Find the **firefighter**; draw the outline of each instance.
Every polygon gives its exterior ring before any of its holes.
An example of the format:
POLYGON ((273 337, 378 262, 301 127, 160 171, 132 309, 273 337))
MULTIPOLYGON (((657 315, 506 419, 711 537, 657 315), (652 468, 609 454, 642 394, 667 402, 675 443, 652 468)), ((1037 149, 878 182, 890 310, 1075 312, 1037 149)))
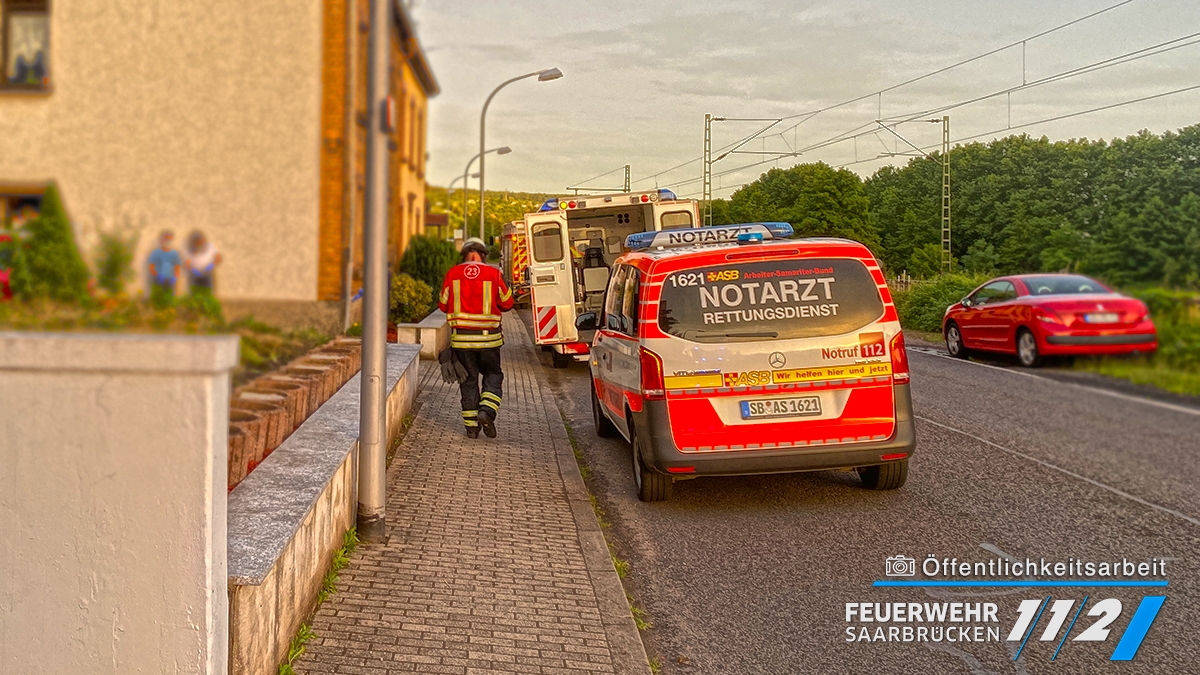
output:
POLYGON ((504 282, 500 270, 483 263, 488 248, 479 238, 469 238, 461 249, 462 261, 446 274, 438 305, 447 316, 451 331, 451 356, 464 367, 466 378, 460 382, 462 416, 468 437, 477 438, 481 429, 490 438, 496 438, 495 421, 501 401, 503 377, 500 350, 503 340, 501 329, 501 312, 512 310, 513 300, 511 292, 504 282), (482 394, 479 386, 482 376, 482 394))

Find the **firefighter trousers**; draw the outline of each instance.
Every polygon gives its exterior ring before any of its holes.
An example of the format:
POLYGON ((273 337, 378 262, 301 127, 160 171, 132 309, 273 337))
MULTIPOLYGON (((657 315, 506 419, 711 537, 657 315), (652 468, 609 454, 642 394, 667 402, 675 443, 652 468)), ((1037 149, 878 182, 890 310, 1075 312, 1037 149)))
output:
POLYGON ((501 367, 500 347, 478 349, 454 349, 454 355, 467 371, 467 377, 460 385, 462 415, 465 426, 469 428, 479 427, 478 418, 479 411, 485 408, 489 410, 493 418, 497 416, 502 394, 503 374, 501 367), (479 384, 482 378, 482 392, 479 384))

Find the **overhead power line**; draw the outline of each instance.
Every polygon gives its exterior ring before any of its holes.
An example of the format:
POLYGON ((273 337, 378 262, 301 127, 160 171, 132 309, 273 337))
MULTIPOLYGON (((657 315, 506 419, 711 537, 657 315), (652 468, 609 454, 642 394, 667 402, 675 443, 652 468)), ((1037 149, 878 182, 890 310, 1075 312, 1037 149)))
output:
MULTIPOLYGON (((891 126, 919 120, 933 114, 944 113, 961 107, 1055 82, 1060 82, 1118 65, 1122 65, 1184 47, 1200 44, 1200 31, 1187 35, 1064 71, 1025 83, 954 103, 901 115, 884 120, 891 126)), ((858 138, 874 135, 878 130, 876 121, 872 120, 807 146, 795 149, 796 153, 807 153, 858 138)), ((724 171, 713 176, 722 176, 775 161, 765 160, 724 171)), ((699 181, 701 177, 667 183, 666 187, 685 185, 699 181)), ((1006 130, 1022 128, 1038 122, 1014 126, 1010 125, 990 133, 1002 133, 1006 130)), ((877 160, 878 156, 841 165, 846 166, 877 160)), ((1135 99, 1111 107, 1137 102, 1144 99, 1135 99)), ((1101 107, 1081 114, 1103 110, 1108 107, 1101 107)), ((955 143, 975 138, 970 139, 956 138, 955 143)), ((1187 88, 1163 95, 1187 91, 1187 88)))
MULTIPOLYGON (((1013 48, 1081 23, 1136 1, 1137 0, 1121 0, 1121 1, 1027 37, 931 71, 896 84, 825 107, 785 116, 781 118, 785 120, 805 117, 798 122, 770 136, 778 136, 782 138, 785 133, 792 131, 817 115, 882 95, 1013 48)), ((660 172, 635 180, 636 183, 655 178, 703 160, 703 155, 660 172)), ((718 152, 730 148, 735 143, 719 148, 718 152)))

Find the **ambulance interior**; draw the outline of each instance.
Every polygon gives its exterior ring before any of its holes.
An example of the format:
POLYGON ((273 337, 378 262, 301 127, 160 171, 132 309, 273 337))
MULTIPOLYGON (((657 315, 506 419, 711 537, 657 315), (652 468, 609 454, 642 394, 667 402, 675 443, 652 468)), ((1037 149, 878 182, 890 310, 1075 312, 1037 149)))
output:
POLYGON ((598 311, 603 305, 604 294, 608 284, 612 263, 625 251, 624 244, 628 235, 641 232, 694 226, 691 210, 682 206, 677 210, 660 208, 659 223, 654 222, 656 209, 653 204, 631 205, 626 209, 587 209, 567 212, 569 242, 576 271, 576 300, 582 304, 584 311, 598 311))

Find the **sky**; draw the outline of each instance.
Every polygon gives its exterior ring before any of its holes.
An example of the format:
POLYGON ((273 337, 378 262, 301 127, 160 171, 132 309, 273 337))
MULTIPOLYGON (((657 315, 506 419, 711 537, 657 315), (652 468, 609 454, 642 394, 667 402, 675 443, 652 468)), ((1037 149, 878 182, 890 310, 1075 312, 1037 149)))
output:
POLYGON ((740 148, 740 152, 799 152, 799 156, 732 154, 713 163, 713 196, 725 197, 771 167, 821 161, 868 175, 887 163, 906 163, 907 141, 924 150, 940 148, 942 125, 921 121, 949 114, 952 142, 985 141, 1017 132, 1056 139, 1124 137, 1145 129, 1158 133, 1200 122, 1200 2, 1191 0, 568 0, 407 0, 442 93, 430 102, 429 173, 431 183, 446 186, 479 150, 479 113, 489 93, 508 78, 556 66, 565 76, 555 81, 520 80, 502 89, 493 100, 487 113, 487 147, 510 146, 512 154, 487 156, 486 188, 567 194, 572 186, 622 187, 624 164, 630 164, 634 190, 668 186, 681 196, 700 196, 705 113, 730 118, 712 125, 713 155, 781 118, 787 118, 740 148), (1053 81, 1041 81, 1136 53, 1152 55, 1053 81), (1049 122, 1042 121, 1190 87, 1197 89, 1049 122), (991 51, 996 53, 904 86, 894 86, 991 51), (904 141, 875 123, 911 119, 892 128, 904 141), (1044 35, 1038 34, 1097 12, 1096 16, 1044 35), (1177 39, 1162 53, 1141 51, 1177 39), (978 102, 937 111, 978 98, 978 102))

